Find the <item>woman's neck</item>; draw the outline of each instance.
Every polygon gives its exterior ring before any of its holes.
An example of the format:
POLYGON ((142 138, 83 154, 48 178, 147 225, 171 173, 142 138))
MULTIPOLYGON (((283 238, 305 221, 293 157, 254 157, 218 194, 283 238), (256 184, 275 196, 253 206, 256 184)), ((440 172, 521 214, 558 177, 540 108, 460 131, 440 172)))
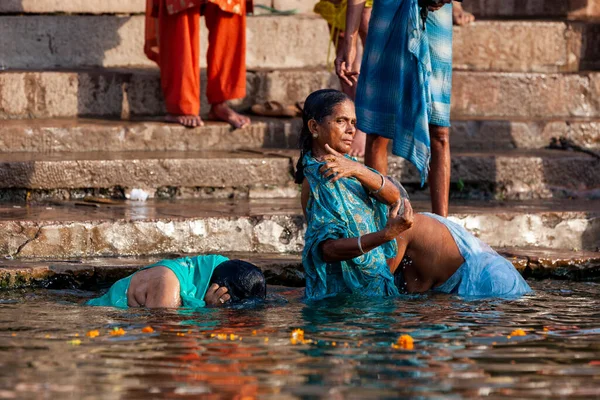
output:
POLYGON ((311 151, 312 155, 312 157, 318 160, 322 160, 322 158, 328 154, 325 150, 317 147, 313 147, 311 151))

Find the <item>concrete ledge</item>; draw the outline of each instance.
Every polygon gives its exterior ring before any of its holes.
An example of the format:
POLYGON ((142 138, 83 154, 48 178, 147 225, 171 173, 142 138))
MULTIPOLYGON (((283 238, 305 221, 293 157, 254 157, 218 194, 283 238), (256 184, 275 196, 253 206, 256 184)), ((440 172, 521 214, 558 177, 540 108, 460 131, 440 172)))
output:
MULTIPOLYGON (((66 152, 174 151, 231 150, 242 148, 267 148, 296 149, 301 125, 300 118, 289 119, 261 118, 252 116, 253 124, 249 129, 233 130, 228 124, 208 121, 203 128, 187 129, 176 124, 161 123, 160 119, 136 122, 103 120, 56 119, 42 120, 5 120, 0 128, 0 153, 24 152, 48 154, 66 152)), ((568 119, 556 120, 453 120, 451 130, 451 146, 453 151, 481 151, 521 149, 539 149, 547 147, 553 137, 565 137, 586 148, 600 150, 600 120, 568 119)))
POLYGON ((538 0, 532 1, 510 0, 475 0, 465 2, 464 8, 473 12, 480 17, 490 18, 507 17, 511 18, 534 17, 564 17, 576 19, 581 18, 589 18, 600 17, 600 3, 596 0, 538 0))
MULTIPOLYGON (((303 249, 305 224, 298 200, 275 199, 254 201, 185 201, 105 206, 85 213, 72 203, 48 204, 17 209, 5 205, 0 208, 0 256, 16 258, 44 258, 48 259, 153 255, 176 253, 229 253, 233 252, 270 253, 299 253, 303 249)), ((532 246, 559 249, 596 250, 600 244, 600 214, 597 202, 591 204, 573 201, 557 202, 539 202, 503 203, 478 203, 452 202, 450 219, 465 227, 493 247, 519 247, 532 246)), ((429 210, 429 202, 413 201, 416 211, 429 210)))
MULTIPOLYGON (((0 16, 0 66, 10 69, 38 69, 96 67, 117 68, 137 66, 152 67, 156 66, 143 54, 144 16, 54 16, 38 15, 34 16, 0 16)), ((480 21, 466 27, 454 29, 454 66, 458 69, 510 72, 572 72, 600 66, 600 54, 599 23, 522 21, 480 21)), ((312 68, 325 66, 330 45, 327 25, 321 17, 297 16, 262 16, 247 18, 247 67, 251 69, 312 68)), ((207 30, 202 22, 200 66, 206 68, 207 30)))
MULTIPOLYGON (((102 70, 39 72, 0 72, 0 118, 45 118, 87 116, 128 118, 138 115, 155 115, 164 113, 158 71, 150 69, 137 70, 102 70)), ((466 119, 508 119, 523 118, 527 119, 600 118, 600 72, 575 74, 493 73, 479 72, 455 72, 454 77, 452 99, 453 118, 466 119)), ((282 70, 249 72, 247 76, 247 97, 233 104, 239 109, 247 109, 253 103, 273 100, 289 104, 304 100, 312 91, 327 87, 340 87, 336 75, 324 70, 291 70, 282 70)), ((202 96, 203 112, 208 112, 206 97, 202 96)), ((206 78, 204 74, 201 87, 205 87, 206 78)))
MULTIPOLYGON (((101 287, 105 287, 133 273, 143 267, 159 261, 162 257, 124 258, 101 258, 66 261, 31 260, 8 260, 0 261, 0 289, 13 289, 31 287, 40 287, 56 289, 67 289, 97 290, 101 287)), ((540 279, 565 279, 582 281, 598 281, 600 277, 600 253, 580 251, 577 252, 530 248, 521 249, 513 248, 502 248, 498 251, 512 262, 520 273, 527 278, 540 279)), ((269 285, 280 285, 292 287, 300 287, 305 285, 305 276, 300 255, 263 254, 245 253, 237 254, 225 254, 231 258, 236 258, 246 260, 260 267, 265 275, 269 285)), ((182 255, 169 254, 163 258, 174 258, 182 255)))

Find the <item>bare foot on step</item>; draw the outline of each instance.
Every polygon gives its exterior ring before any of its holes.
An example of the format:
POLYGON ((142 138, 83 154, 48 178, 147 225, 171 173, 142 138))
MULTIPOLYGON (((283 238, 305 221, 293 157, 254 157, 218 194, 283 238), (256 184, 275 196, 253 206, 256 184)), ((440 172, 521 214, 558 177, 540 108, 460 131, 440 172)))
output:
POLYGON ((204 124, 201 118, 197 115, 179 115, 167 114, 165 118, 166 122, 174 123, 178 123, 188 128, 192 128, 199 127, 203 126, 204 124))
POLYGON ((212 120, 217 120, 227 122, 237 129, 245 128, 249 126, 251 122, 250 118, 246 116, 240 114, 231 109, 226 103, 217 103, 212 105, 208 117, 212 120))
POLYGON ((475 18, 473 14, 465 11, 464 10, 459 2, 453 2, 452 7, 453 5, 452 15, 453 13, 453 24, 460 26, 465 26, 475 21, 475 18))
POLYGON ((357 157, 363 157, 365 153, 366 134, 363 132, 359 130, 357 130, 355 135, 353 141, 350 152, 348 153, 352 156, 357 157))

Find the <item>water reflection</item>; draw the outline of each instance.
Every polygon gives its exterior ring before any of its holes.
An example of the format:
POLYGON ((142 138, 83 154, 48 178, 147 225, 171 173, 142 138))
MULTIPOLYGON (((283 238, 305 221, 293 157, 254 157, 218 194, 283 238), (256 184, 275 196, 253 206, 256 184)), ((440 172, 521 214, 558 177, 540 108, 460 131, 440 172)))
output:
POLYGON ((75 291, 22 291, 0 292, 0 398, 236 398, 421 398, 530 397, 600 397, 600 285, 592 283, 547 282, 535 283, 536 295, 512 301, 464 301, 443 295, 406 297, 401 299, 335 298, 308 304, 300 302, 302 291, 279 288, 267 303, 251 307, 193 312, 100 309, 79 306, 80 301, 94 294, 75 291), (390 346, 400 334, 411 334, 415 342, 414 350, 397 350, 390 346), (292 346, 289 339, 293 328, 301 328, 314 343, 292 346), (122 336, 110 336, 109 330, 119 326, 127 332, 122 336), (508 337, 516 327, 525 330, 528 335, 508 337), (85 332, 97 328, 101 334, 95 338, 86 337, 85 332), (155 333, 143 333, 142 328, 149 324, 155 333))

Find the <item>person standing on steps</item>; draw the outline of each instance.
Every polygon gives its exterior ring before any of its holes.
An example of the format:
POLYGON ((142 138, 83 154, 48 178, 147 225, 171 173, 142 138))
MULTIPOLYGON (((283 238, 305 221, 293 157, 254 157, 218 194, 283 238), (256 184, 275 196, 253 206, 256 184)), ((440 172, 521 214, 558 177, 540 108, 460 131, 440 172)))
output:
POLYGON ((224 121, 236 128, 243 128, 250 125, 250 119, 232 110, 227 103, 228 100, 243 98, 246 94, 246 68, 245 64, 246 42, 246 0, 147 0, 146 15, 146 33, 144 50, 147 56, 159 65, 161 77, 161 85, 167 109, 166 121, 178 123, 191 128, 204 125, 200 115, 200 78, 199 51, 200 15, 203 14, 209 31, 207 96, 211 107, 209 114, 209 119, 224 121))
POLYGON ((425 23, 421 18, 419 0, 375 0, 360 75, 350 62, 354 59, 356 38, 365 0, 349 0, 343 49, 336 61, 336 74, 349 85, 357 87, 356 104, 358 119, 358 129, 367 133, 365 164, 387 175, 387 149, 389 140, 393 140, 393 153, 411 161, 420 172, 422 183, 426 181, 431 170, 429 180, 433 212, 442 216, 448 216, 450 173, 450 148, 449 144, 450 102, 452 79, 452 23, 466 24, 472 21, 472 15, 463 11, 461 6, 453 12, 452 0, 444 0, 441 4, 429 7, 430 12, 425 23))
MULTIPOLYGON (((315 6, 314 11, 322 16, 328 23, 335 49, 338 56, 344 53, 344 38, 346 23, 347 0, 321 0, 315 6)), ((358 36, 364 49, 373 4, 373 0, 365 0, 365 4, 360 17, 360 21, 358 31, 358 36)), ((454 1, 452 8, 452 16, 453 24, 459 26, 466 26, 475 20, 474 15, 463 10, 461 3, 454 1)), ((353 156, 363 157, 365 153, 366 134, 358 129, 349 155, 353 156)), ((350 61, 353 65, 353 70, 360 73, 360 66, 361 58, 357 50, 357 39, 355 36, 352 46, 351 56, 355 59, 350 61)), ((342 79, 340 79, 341 90, 348 95, 352 100, 356 100, 356 85, 350 86, 342 79)))

